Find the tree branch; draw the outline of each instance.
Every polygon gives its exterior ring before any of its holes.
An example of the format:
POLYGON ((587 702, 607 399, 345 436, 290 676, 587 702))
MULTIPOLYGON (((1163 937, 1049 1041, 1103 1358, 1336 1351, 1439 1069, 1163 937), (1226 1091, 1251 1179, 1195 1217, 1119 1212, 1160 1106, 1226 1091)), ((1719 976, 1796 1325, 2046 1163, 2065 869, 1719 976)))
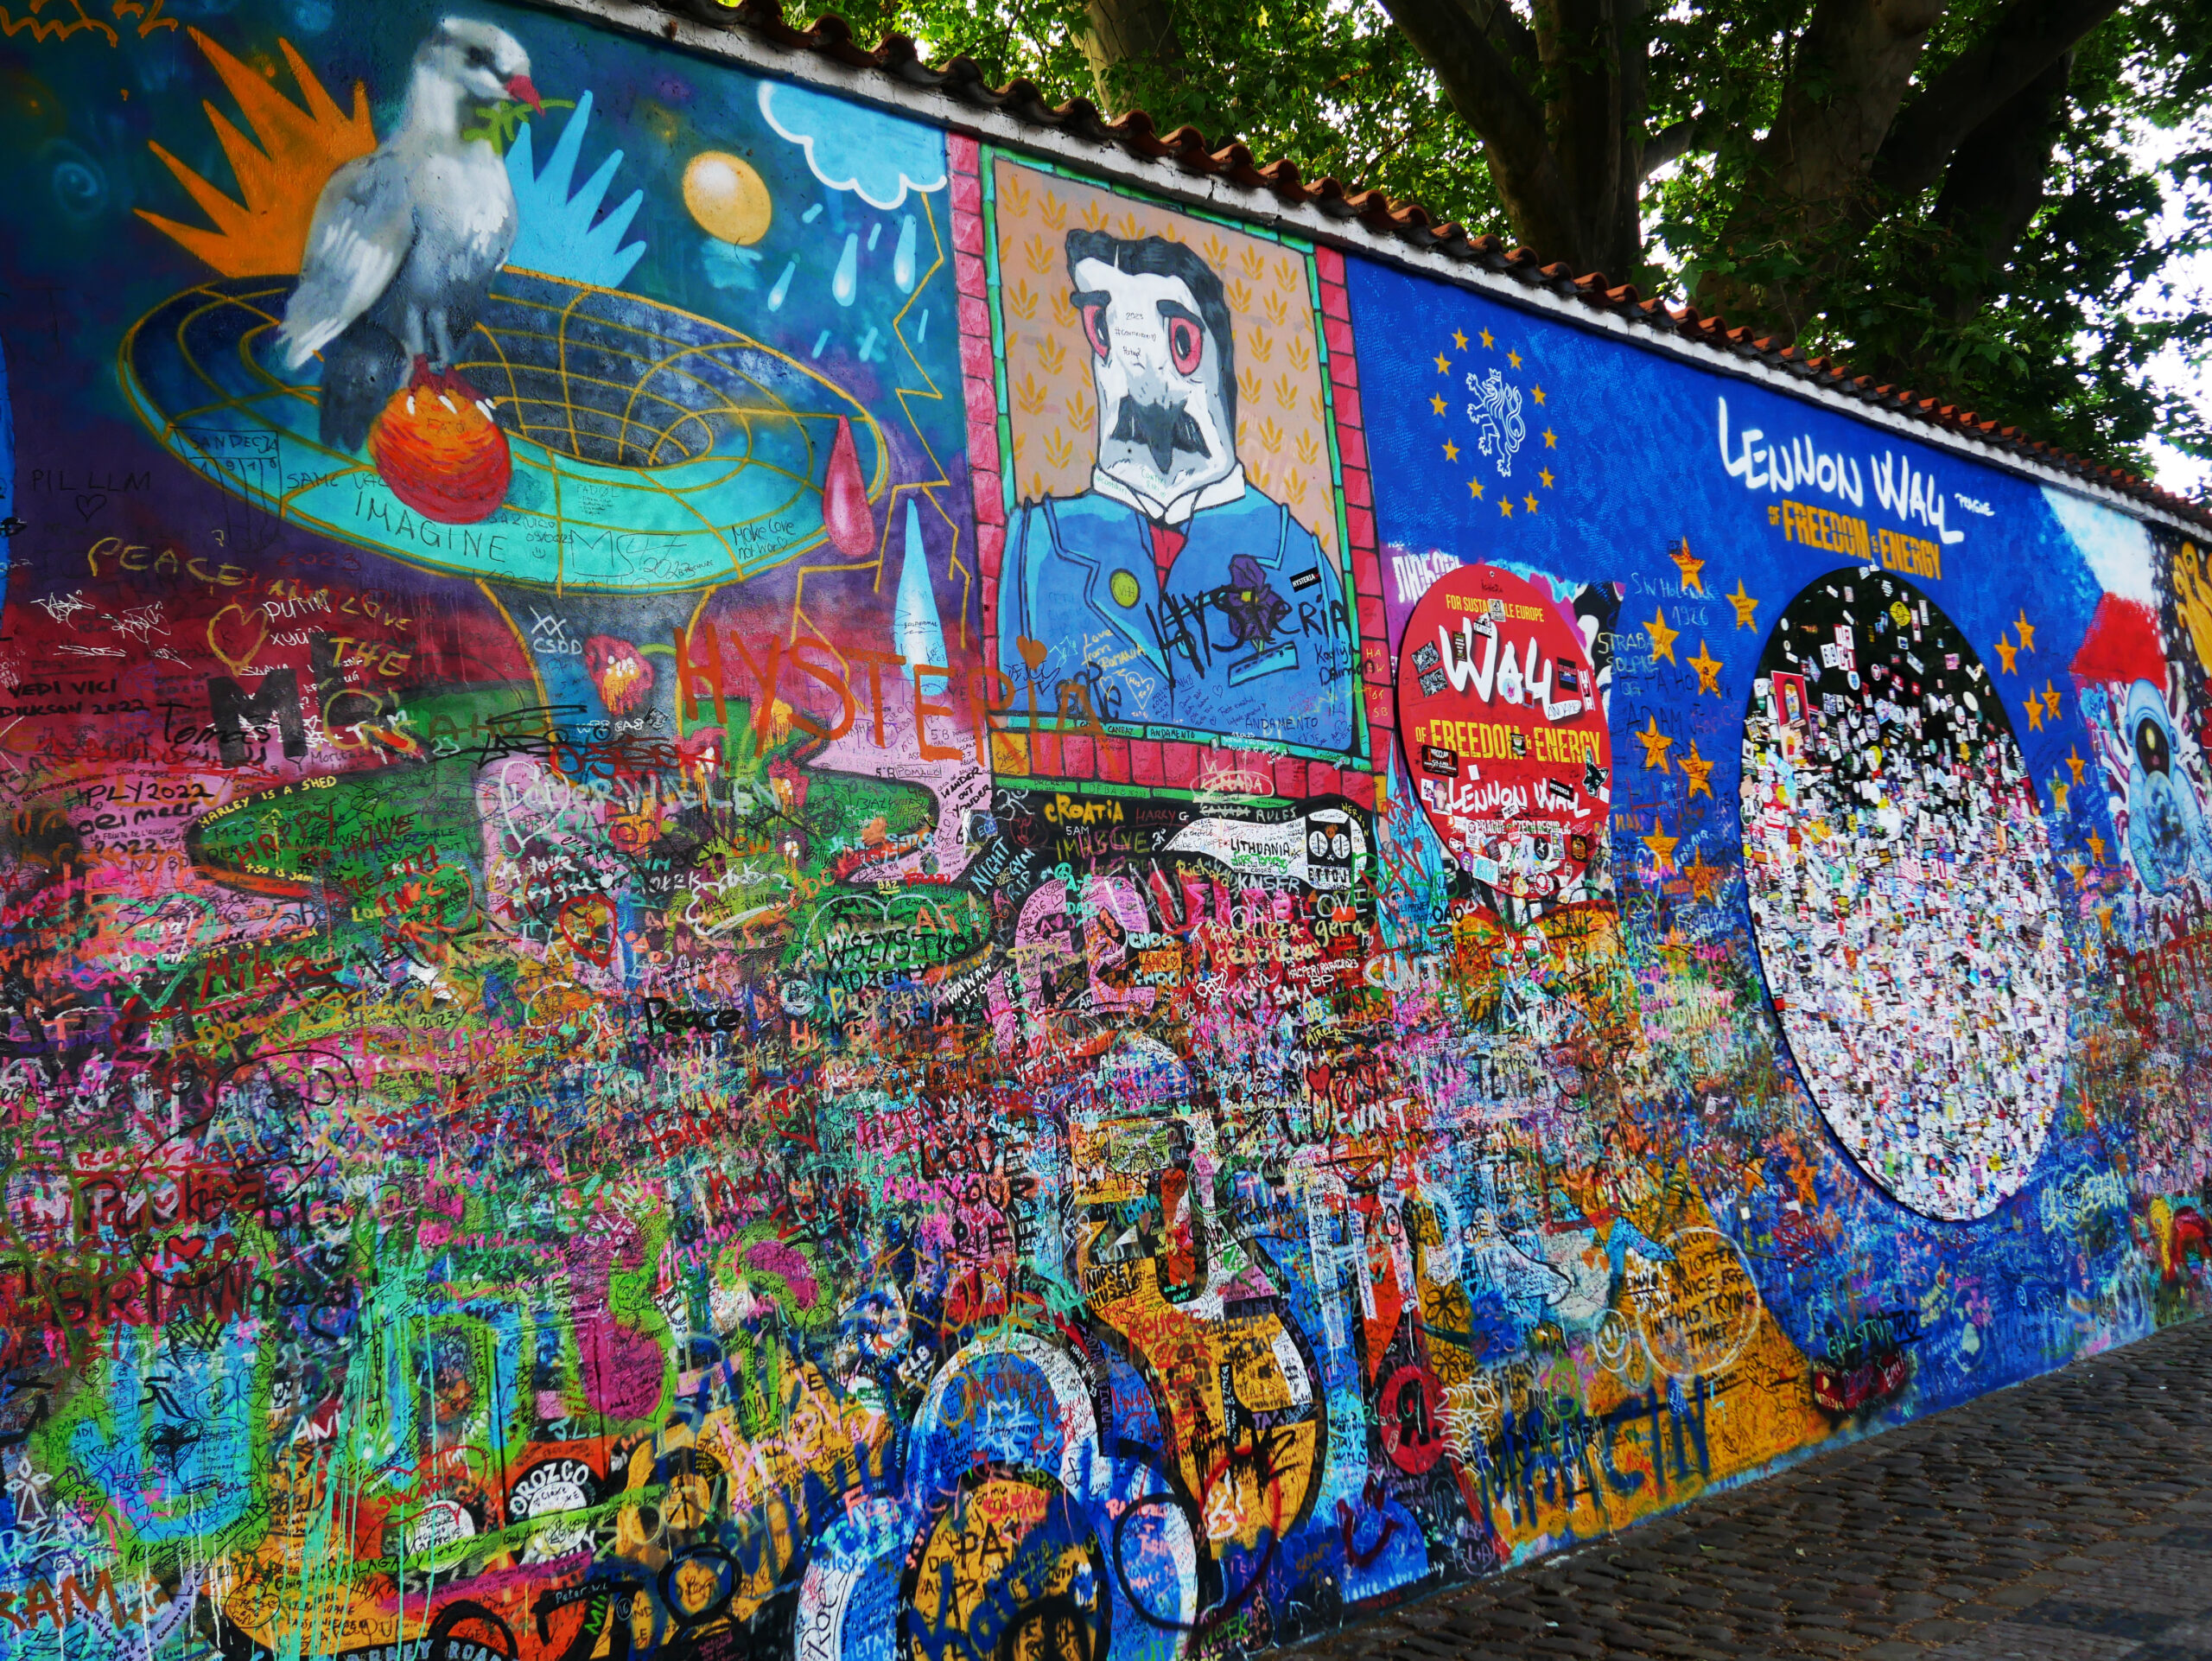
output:
POLYGON ((1974 316, 1997 277, 2008 264, 2022 235, 2044 199, 2044 182, 2061 128, 2074 55, 2069 49, 1984 119, 1955 149, 1933 213, 1937 225, 1955 237, 1967 260, 1942 297, 1954 320, 1963 324, 1974 316))
POLYGON ((1944 0, 1818 0, 1802 35, 1773 125, 1758 147, 1761 169, 1770 180, 1765 188, 1777 202, 1810 206, 1831 202, 1853 188, 1891 125, 1929 33, 1943 10, 1944 0))
POLYGON ((1503 4, 1455 3, 1455 0, 1382 0, 1385 8, 1436 74, 1451 105, 1483 140, 1486 161, 1514 230, 1526 245, 1549 258, 1573 258, 1580 252, 1567 194, 1546 129, 1544 110, 1493 44, 1490 32, 1501 11, 1511 15, 1503 4))
POLYGON ((1647 179, 1658 169, 1694 150, 1704 148, 1709 141, 1703 137, 1703 114, 1678 120, 1647 137, 1643 144, 1641 175, 1647 179))
POLYGON ((1916 194, 1935 182, 1962 142, 2116 10, 2121 0, 2013 0, 1971 47, 1931 79, 1897 118, 1876 155, 1871 172, 1874 184, 1894 194, 1916 194))
POLYGON ((1453 106, 1488 142, 1501 142, 1519 147, 1543 140, 1542 110, 1530 92, 1513 75, 1509 61, 1491 42, 1491 28, 1502 12, 1527 39, 1526 54, 1533 62, 1536 55, 1534 37, 1503 4, 1484 4, 1481 0, 1385 0, 1385 6, 1425 60, 1436 71, 1453 106))
POLYGON ((1535 63, 1540 56, 1535 34, 1512 10, 1507 0, 1461 0, 1465 9, 1483 35, 1510 68, 1516 60, 1535 63))

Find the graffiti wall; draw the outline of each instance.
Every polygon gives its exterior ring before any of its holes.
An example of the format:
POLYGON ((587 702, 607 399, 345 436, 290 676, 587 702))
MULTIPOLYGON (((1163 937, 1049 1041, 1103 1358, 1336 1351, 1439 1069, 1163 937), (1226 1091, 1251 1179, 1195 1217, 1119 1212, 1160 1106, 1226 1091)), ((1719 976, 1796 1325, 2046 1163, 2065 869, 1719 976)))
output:
POLYGON ((2207 1270, 2212 580, 2201 531, 1807 398, 1383 254, 1195 207, 1134 163, 1105 175, 872 105, 543 8, 380 3, 372 29, 322 0, 0 0, 0 1651, 41 1661, 543 1661, 1235 1657, 1314 1635, 2202 1312, 2207 1270))

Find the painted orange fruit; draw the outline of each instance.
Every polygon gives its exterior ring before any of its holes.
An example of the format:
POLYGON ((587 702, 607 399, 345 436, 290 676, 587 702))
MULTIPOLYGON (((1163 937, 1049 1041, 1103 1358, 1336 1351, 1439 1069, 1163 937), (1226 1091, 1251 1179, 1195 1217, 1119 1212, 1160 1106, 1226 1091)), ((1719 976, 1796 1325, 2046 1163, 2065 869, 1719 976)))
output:
POLYGON ((480 522, 503 504, 512 476, 512 456, 505 435, 479 404, 461 396, 420 386, 396 392, 371 429, 367 448, 379 475, 403 503, 426 519, 450 525, 480 522))

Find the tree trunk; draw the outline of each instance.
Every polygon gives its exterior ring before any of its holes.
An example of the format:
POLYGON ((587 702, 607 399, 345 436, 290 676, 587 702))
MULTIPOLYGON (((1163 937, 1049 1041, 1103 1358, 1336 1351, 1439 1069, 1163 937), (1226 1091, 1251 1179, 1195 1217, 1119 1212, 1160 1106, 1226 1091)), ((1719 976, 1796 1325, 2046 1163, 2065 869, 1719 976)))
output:
POLYGON ((1571 262, 1577 272, 1603 271, 1617 282, 1631 279, 1642 267, 1641 193, 1643 185, 1647 52, 1642 0, 1544 0, 1536 11, 1537 35, 1551 95, 1546 104, 1546 127, 1579 223, 1571 262))
POLYGON ((1154 89, 1164 84, 1187 83, 1190 67, 1176 29, 1170 0, 1087 0, 1089 28, 1081 42, 1091 68, 1099 105, 1109 118, 1116 118, 1151 101, 1154 89))
POLYGON ((1820 0, 1796 48, 1792 73, 1772 127, 1757 146, 1738 207, 1725 224, 1719 250, 1730 269, 1708 270, 1694 288, 1698 306, 1789 342, 1809 322, 1809 279, 1826 262, 1826 244, 1866 191, 1868 169, 1902 105, 1929 31, 1941 16, 1943 0, 1820 0))
POLYGON ((1485 161, 1516 239, 1546 262, 1565 262, 1578 275, 1600 270, 1617 282, 1637 276, 1642 261, 1641 188, 1644 169, 1645 70, 1644 0, 1538 0, 1531 30, 1500 0, 1382 0, 1387 10, 1436 74, 1448 101, 1483 140, 1485 161))

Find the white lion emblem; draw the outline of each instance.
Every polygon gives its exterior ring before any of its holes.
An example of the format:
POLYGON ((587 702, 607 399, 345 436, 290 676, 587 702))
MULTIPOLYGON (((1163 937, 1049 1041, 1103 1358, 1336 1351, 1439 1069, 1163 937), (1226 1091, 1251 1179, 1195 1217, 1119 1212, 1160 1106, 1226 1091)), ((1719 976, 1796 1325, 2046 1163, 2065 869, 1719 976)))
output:
POLYGON ((1500 476, 1510 476, 1511 461, 1525 438, 1522 392, 1503 381, 1501 372, 1494 368, 1480 381, 1472 372, 1466 374, 1466 385, 1478 401, 1467 405, 1468 418, 1478 429, 1480 452, 1495 457, 1500 476))

